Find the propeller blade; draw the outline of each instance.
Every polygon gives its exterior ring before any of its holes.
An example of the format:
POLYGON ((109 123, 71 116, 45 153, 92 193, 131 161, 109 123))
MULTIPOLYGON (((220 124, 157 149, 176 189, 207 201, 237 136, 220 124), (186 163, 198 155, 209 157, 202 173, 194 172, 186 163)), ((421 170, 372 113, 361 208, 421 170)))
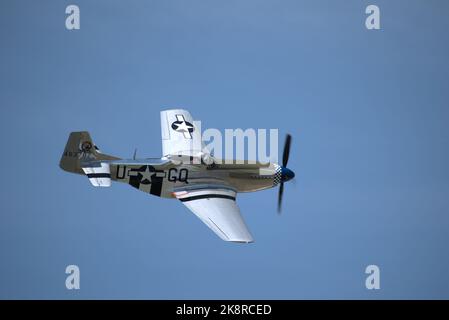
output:
POLYGON ((282 213, 281 212, 282 198, 283 196, 284 184, 282 181, 280 184, 278 196, 278 214, 282 213))
POLYGON ((287 134, 284 146, 283 157, 282 162, 282 166, 285 167, 286 167, 288 162, 290 150, 291 140, 291 135, 289 134, 287 134))

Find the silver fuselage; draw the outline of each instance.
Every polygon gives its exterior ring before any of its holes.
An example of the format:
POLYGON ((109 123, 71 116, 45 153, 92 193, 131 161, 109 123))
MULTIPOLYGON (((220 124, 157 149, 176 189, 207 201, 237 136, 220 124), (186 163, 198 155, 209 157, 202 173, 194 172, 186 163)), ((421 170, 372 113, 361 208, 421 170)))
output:
POLYGON ((237 192, 252 192, 270 188, 275 186, 279 183, 280 175, 280 167, 275 164, 267 164, 257 163, 251 164, 245 163, 241 164, 237 163, 233 164, 216 164, 220 162, 209 165, 202 163, 197 164, 190 162, 168 160, 150 159, 142 159, 129 164, 111 165, 111 180, 126 183, 143 192, 166 198, 174 198, 173 192, 179 189, 189 189, 189 185, 197 189, 200 187, 210 188, 214 186, 225 186, 237 192))

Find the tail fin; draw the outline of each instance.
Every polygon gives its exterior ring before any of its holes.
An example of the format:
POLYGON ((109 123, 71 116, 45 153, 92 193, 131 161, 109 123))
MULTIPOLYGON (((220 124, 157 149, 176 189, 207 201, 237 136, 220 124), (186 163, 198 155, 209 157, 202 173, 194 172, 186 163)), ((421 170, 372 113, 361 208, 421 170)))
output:
POLYGON ((115 160, 119 158, 101 153, 97 147, 93 142, 90 135, 87 131, 80 132, 71 132, 59 164, 62 169, 69 172, 80 174, 84 174, 81 164, 82 161, 95 160, 115 160))

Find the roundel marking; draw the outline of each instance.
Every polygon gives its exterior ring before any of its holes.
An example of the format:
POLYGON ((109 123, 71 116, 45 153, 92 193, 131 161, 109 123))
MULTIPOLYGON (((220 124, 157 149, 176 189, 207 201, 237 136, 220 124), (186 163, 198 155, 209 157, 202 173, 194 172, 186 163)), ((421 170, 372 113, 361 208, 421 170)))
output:
POLYGON ((176 115, 177 120, 172 123, 171 127, 174 131, 179 132, 183 134, 185 138, 189 139, 193 138, 191 134, 194 130, 194 126, 190 122, 186 121, 183 115, 176 115))

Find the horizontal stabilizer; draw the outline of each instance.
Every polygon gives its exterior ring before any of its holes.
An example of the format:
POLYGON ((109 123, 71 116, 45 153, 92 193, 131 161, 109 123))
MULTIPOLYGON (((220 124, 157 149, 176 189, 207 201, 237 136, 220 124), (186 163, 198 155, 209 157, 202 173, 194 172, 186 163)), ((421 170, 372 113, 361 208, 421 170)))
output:
POLYGON ((82 168, 84 172, 89 179, 93 186, 98 187, 110 187, 111 185, 111 178, 110 167, 108 163, 101 163, 101 166, 97 167, 84 167, 82 168))

